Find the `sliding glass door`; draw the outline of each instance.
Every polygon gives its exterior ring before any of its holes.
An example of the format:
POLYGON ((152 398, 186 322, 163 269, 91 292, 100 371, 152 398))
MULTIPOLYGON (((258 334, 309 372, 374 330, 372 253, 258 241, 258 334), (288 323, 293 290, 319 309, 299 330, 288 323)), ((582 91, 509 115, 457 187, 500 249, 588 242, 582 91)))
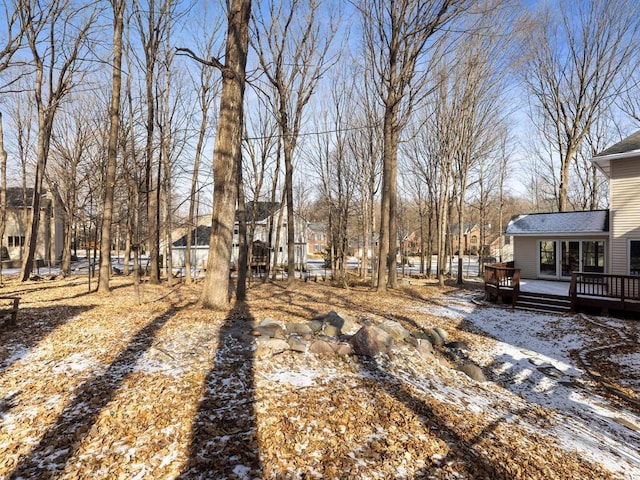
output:
POLYGON ((539 242, 539 273, 540 277, 560 279, 567 279, 571 277, 572 272, 580 272, 605 273, 605 240, 543 240, 539 242))
POLYGON ((580 241, 561 241, 561 250, 562 254, 561 265, 561 277, 570 277, 572 271, 580 271, 580 241))

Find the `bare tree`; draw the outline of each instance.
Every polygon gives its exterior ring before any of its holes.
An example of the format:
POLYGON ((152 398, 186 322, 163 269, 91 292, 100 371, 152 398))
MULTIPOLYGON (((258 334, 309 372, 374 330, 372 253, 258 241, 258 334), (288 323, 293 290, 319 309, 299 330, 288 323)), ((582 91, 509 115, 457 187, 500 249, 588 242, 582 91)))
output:
POLYGON ((66 110, 59 116, 53 131, 51 157, 48 163, 46 178, 50 189, 56 201, 63 219, 63 245, 61 263, 61 270, 64 275, 69 275, 71 271, 71 264, 73 236, 73 227, 77 218, 78 198, 81 187, 86 179, 81 173, 82 162, 87 160, 90 151, 94 150, 96 146, 93 133, 95 125, 93 109, 87 107, 90 103, 87 97, 77 98, 72 107, 66 110))
POLYGON ((114 201, 120 124, 120 102, 122 78, 123 22, 126 0, 111 0, 114 19, 113 30, 113 54, 111 96, 109 108, 109 130, 104 198, 100 250, 100 270, 98 290, 103 293, 110 292, 111 262, 111 250, 112 238, 111 233, 114 201))
POLYGON ((145 90, 146 106, 146 118, 145 122, 146 132, 145 161, 145 192, 147 208, 147 240, 149 247, 149 276, 151 284, 160 282, 159 247, 160 232, 159 215, 160 177, 154 178, 155 152, 156 94, 155 90, 156 72, 160 60, 161 46, 169 24, 171 20, 169 13, 174 4, 173 0, 161 0, 159 5, 155 0, 148 0, 146 5, 140 5, 138 0, 134 0, 133 7, 144 55, 145 90))
POLYGON ((533 117, 538 129, 552 148, 552 154, 558 158, 558 189, 556 193, 557 211, 565 211, 568 206, 568 192, 570 181, 570 167, 585 138, 598 116, 611 106, 617 95, 624 89, 628 66, 633 65, 640 25, 637 19, 640 14, 640 6, 633 0, 595 0, 587 2, 557 2, 553 5, 548 4, 527 15, 519 30, 523 33, 521 43, 522 75, 529 91, 535 100, 533 117))
POLYGON ((94 22, 96 11, 87 11, 84 5, 78 6, 67 0, 55 0, 48 2, 32 1, 24 1, 20 13, 26 40, 32 57, 34 72, 34 96, 38 114, 38 134, 36 167, 32 202, 29 222, 30 226, 27 237, 27 251, 22 263, 21 281, 29 280, 34 264, 39 220, 40 200, 42 192, 44 175, 50 147, 51 135, 55 115, 63 99, 81 80, 81 70, 90 30, 94 22))
POLYGON ((222 71, 222 87, 218 120, 214 150, 214 194, 211 232, 208 259, 208 266, 201 300, 205 307, 226 307, 229 303, 229 270, 232 248, 235 205, 237 197, 237 166, 241 158, 243 123, 243 105, 248 44, 251 0, 233 0, 229 6, 227 40, 224 65, 218 59, 212 59, 212 63, 222 71))
POLYGON ((426 55, 429 40, 466 7, 467 0, 394 0, 390 2, 383 0, 363 0, 357 4, 362 17, 364 53, 384 108, 383 125, 383 168, 377 288, 383 291, 389 286, 393 288, 397 286, 396 255, 397 229, 397 186, 398 144, 404 120, 409 118, 426 79, 421 73, 421 65, 426 55))
POLYGON ((4 237, 6 221, 6 215, 7 201, 6 196, 7 178, 7 153, 4 146, 4 138, 3 129, 2 114, 0 111, 0 286, 2 283, 2 269, 3 253, 2 240, 4 237))
MULTIPOLYGON (((192 265, 191 250, 193 242, 193 230, 198 227, 196 210, 199 191, 199 183, 200 167, 204 150, 208 127, 210 126, 209 112, 219 92, 219 82, 214 75, 214 70, 209 66, 199 62, 196 75, 191 78, 198 92, 198 104, 201 116, 196 147, 194 155, 194 159, 189 200, 189 208, 187 220, 185 255, 186 283, 192 283, 192 265)), ((195 40, 199 55, 208 59, 214 55, 215 42, 220 26, 216 22, 213 28, 203 23, 195 35, 199 36, 195 40), (204 39, 200 38, 204 33, 204 39)), ((203 18, 207 19, 206 12, 203 18)))
POLYGON ((293 158, 301 128, 304 111, 321 77, 333 60, 329 58, 329 50, 336 32, 335 16, 337 12, 328 11, 323 17, 320 1, 314 0, 292 0, 288 3, 275 0, 261 3, 254 14, 254 23, 253 46, 257 52, 262 71, 276 92, 276 116, 282 141, 285 170, 284 192, 286 197, 287 219, 287 238, 288 284, 291 285, 295 278, 295 211, 293 199, 293 158))

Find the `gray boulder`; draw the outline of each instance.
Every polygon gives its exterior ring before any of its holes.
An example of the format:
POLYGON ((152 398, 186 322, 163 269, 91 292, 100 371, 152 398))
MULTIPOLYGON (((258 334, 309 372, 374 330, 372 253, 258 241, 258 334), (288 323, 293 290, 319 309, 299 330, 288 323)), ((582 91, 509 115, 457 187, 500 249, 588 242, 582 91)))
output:
POLYGON ((486 378, 483 373, 479 366, 472 363, 466 363, 459 369, 472 379, 479 382, 486 382, 486 378))
POLYGON ((351 337, 350 342, 356 354, 365 356, 372 357, 381 353, 388 353, 394 342, 392 337, 386 331, 374 326, 363 326, 357 333, 351 337))
POLYGON ((334 355, 335 353, 334 349, 330 342, 320 339, 316 339, 310 343, 308 352, 318 355, 334 355))
POLYGON ((442 329, 438 327, 434 327, 436 328, 433 328, 433 332, 434 332, 441 338, 443 343, 446 343, 448 340, 448 336, 447 332, 442 329))
POLYGON ((287 342, 291 350, 294 351, 304 353, 307 351, 307 343, 300 337, 296 335, 292 335, 288 338, 287 342))
POLYGON ((275 338, 286 339, 286 333, 280 325, 276 324, 268 324, 266 325, 258 326, 251 331, 254 336, 262 336, 270 338, 275 338))
POLYGON ((439 335, 435 329, 431 329, 429 337, 430 341, 434 347, 439 347, 443 346, 445 342, 441 336, 439 335))
POLYGON ((335 354, 341 356, 348 356, 352 354, 353 354, 353 349, 351 345, 352 344, 340 342, 342 343, 337 343, 333 345, 335 354))
POLYGON ((393 340, 397 343, 403 340, 409 336, 410 332, 406 329, 399 323, 395 321, 391 320, 386 320, 377 326, 392 336, 393 340))
POLYGON ((285 325, 286 331, 291 334, 296 334, 304 336, 308 335, 312 335, 314 331, 308 323, 291 323, 285 325))
POLYGON ((269 317, 265 317, 264 319, 260 321, 259 326, 264 326, 275 325, 282 326, 281 323, 269 317))
POLYGON ((257 337, 256 340, 256 348, 255 355, 260 356, 269 355, 283 352, 290 349, 288 342, 283 339, 263 337, 257 337))
POLYGON ((307 324, 312 331, 313 332, 319 332, 322 330, 323 324, 322 320, 316 319, 307 322, 307 324))
POLYGON ((326 334, 327 325, 331 325, 337 329, 339 333, 337 335, 344 333, 350 332, 354 327, 355 323, 348 315, 344 314, 340 314, 334 311, 330 311, 325 315, 319 316, 313 319, 316 320, 320 320, 324 323, 323 327, 326 334))
POLYGON ((444 343, 446 347, 452 349, 465 350, 469 350, 469 346, 464 342, 460 341, 455 341, 453 342, 444 343))

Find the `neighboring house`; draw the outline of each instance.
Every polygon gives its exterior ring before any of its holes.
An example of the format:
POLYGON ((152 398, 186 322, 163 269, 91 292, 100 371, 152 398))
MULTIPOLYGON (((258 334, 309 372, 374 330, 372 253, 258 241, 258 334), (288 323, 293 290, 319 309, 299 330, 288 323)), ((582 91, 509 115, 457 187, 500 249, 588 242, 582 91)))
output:
MULTIPOLYGON (((269 262, 273 257, 276 241, 275 230, 281 210, 280 203, 264 202, 249 202, 247 206, 248 229, 251 218, 255 217, 255 228, 253 234, 253 252, 258 253, 268 252, 269 262)), ((211 227, 203 224, 192 231, 192 265, 198 267, 206 267, 211 227)), ((307 257, 307 221, 296 215, 294 222, 295 244, 295 261, 296 265, 305 264, 307 257)), ((287 216, 285 208, 282 212, 282 225, 280 229, 277 263, 283 265, 287 263, 287 216)), ((174 269, 185 265, 184 254, 186 246, 186 235, 184 235, 172 244, 172 261, 174 269)), ((239 223, 237 219, 234 225, 232 254, 231 261, 232 265, 237 264, 239 251, 239 223)), ((266 261, 264 255, 254 255, 256 261, 263 265, 266 261)))
POLYGON ((307 250, 310 255, 324 255, 328 246, 327 241, 327 227, 325 223, 309 222, 307 226, 307 250))
POLYGON ((419 255, 421 248, 420 230, 415 230, 403 238, 402 243, 402 251, 407 255, 419 255))
POLYGON ((348 251, 349 255, 354 256, 358 258, 362 258, 366 249, 367 258, 371 259, 376 257, 378 253, 379 247, 379 234, 380 233, 376 232, 370 235, 369 240, 365 249, 364 241, 362 236, 358 237, 357 241, 351 242, 348 251))
POLYGON ((484 250, 486 252, 485 263, 490 263, 512 261, 513 259, 513 243, 510 236, 506 235, 498 235, 487 243, 484 250))
POLYGON ((463 228, 462 239, 460 237, 460 229, 458 224, 454 225, 451 229, 452 250, 456 256, 462 247, 463 253, 466 254, 477 255, 479 250, 480 245, 479 241, 480 237, 480 225, 476 223, 466 223, 463 228))
POLYGON ((632 135, 595 156, 591 161, 609 178, 610 198, 610 210, 533 214, 514 217, 508 225, 506 233, 514 237, 514 267, 520 269, 522 278, 569 279, 572 271, 577 271, 640 276, 640 202, 637 197, 640 190, 640 130, 632 135))
MULTIPOLYGON (((24 254, 24 250, 29 224, 29 219, 33 198, 33 189, 29 188, 24 195, 21 187, 9 187, 6 192, 7 206, 4 236, 2 240, 3 260, 14 267, 19 267, 24 254)), ((36 263, 47 265, 53 265, 62 256, 63 242, 63 221, 58 208, 49 192, 45 191, 42 195, 40 202, 40 217, 35 256, 36 263)))

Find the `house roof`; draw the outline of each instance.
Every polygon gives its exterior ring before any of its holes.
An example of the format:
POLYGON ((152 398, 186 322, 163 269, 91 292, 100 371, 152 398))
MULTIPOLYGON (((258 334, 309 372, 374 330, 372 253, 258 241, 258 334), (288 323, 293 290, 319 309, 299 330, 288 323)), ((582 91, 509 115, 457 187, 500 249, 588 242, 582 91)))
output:
MULTIPOLYGON (((468 222, 464 224, 464 228, 463 235, 469 234, 473 229, 477 227, 477 223, 469 222, 468 222)), ((459 224, 454 224, 451 229, 451 233, 455 235, 459 234, 459 224)))
MULTIPOLYGON (((210 238, 211 231, 211 227, 206 225, 201 225, 192 230, 192 246, 208 246, 210 238)), ((172 246, 177 247, 186 247, 186 241, 187 237, 188 236, 184 235, 174 242, 173 241, 172 246)))
MULTIPOLYGON (((275 214, 279 209, 281 205, 279 202, 274 202, 259 201, 255 202, 247 202, 245 207, 246 209, 246 217, 248 222, 251 220, 255 210, 255 218, 256 222, 260 222, 265 221, 269 217, 275 214)), ((238 213, 236 210, 236 221, 238 221, 238 213)))
MULTIPOLYGON (((6 190, 6 200, 8 208, 21 208, 25 207, 25 203, 24 201, 26 198, 26 207, 32 207, 33 195, 33 188, 26 188, 26 197, 23 194, 23 189, 20 187, 8 187, 6 190)), ((43 190, 42 194, 46 193, 46 190, 43 190)))
POLYGON ((527 214, 514 217, 508 224, 506 231, 508 235, 575 234, 600 234, 609 232, 609 210, 595 210, 589 211, 527 214))
POLYGON ((621 158, 627 158, 636 156, 640 156, 640 129, 629 136, 599 153, 591 159, 603 172, 608 178, 610 175, 610 161, 621 158))

